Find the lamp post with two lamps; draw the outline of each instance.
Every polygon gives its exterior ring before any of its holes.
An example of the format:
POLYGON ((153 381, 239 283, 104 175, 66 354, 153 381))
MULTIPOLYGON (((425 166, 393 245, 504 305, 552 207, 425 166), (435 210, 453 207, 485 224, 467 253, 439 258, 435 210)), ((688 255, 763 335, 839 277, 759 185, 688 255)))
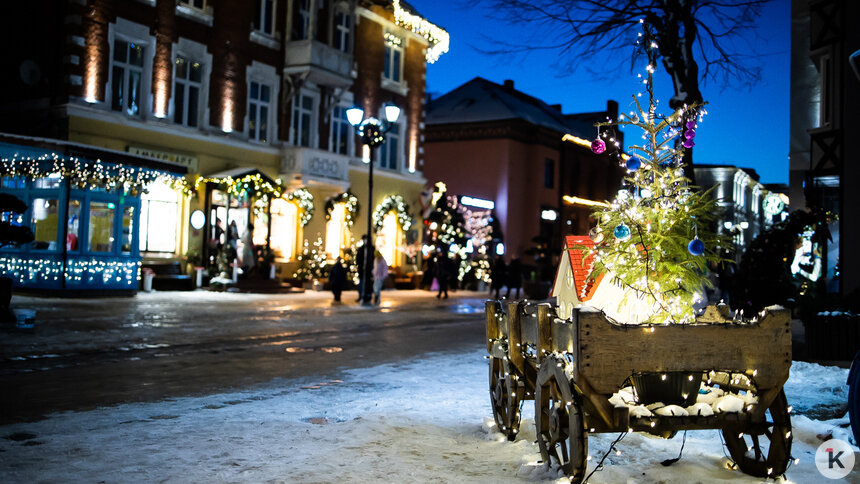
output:
POLYGON ((368 250, 373 246, 372 231, 373 181, 373 155, 374 149, 385 141, 385 135, 399 118, 400 110, 398 106, 389 103, 384 105, 385 120, 379 120, 373 117, 364 118, 364 110, 356 106, 346 110, 347 121, 354 127, 363 144, 369 147, 368 163, 369 167, 368 178, 368 194, 366 240, 363 248, 364 252, 364 267, 361 278, 361 300, 364 305, 370 304, 372 291, 369 283, 373 260, 373 251, 368 250))

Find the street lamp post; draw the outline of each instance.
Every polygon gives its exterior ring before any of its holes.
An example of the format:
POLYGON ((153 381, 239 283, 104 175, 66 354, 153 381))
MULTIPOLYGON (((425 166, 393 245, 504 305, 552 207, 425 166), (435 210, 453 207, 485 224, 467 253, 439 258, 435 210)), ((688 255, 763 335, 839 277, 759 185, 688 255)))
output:
POLYGON ((373 167, 373 150, 385 141, 385 135, 400 116, 400 108, 393 104, 386 104, 384 108, 385 120, 381 121, 373 117, 364 118, 364 110, 358 107, 349 108, 346 113, 348 122, 354 127, 361 139, 362 144, 369 146, 369 157, 367 218, 366 239, 364 247, 364 269, 361 280, 362 290, 360 297, 364 305, 370 304, 372 291, 369 283, 373 260, 373 252, 368 250, 372 245, 373 167))

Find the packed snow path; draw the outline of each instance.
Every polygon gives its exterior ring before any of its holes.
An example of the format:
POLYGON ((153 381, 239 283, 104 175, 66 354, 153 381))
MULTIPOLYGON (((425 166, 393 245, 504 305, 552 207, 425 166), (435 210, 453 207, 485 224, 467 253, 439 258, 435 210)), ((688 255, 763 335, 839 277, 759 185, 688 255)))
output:
MULTIPOLYGON (((336 379, 275 381, 265 388, 252 391, 116 406, 84 412, 57 413, 39 422, 0 426, 0 481, 5 482, 320 482, 502 482, 551 481, 566 482, 558 473, 537 463, 541 458, 534 442, 533 405, 526 401, 521 435, 516 442, 508 442, 493 428, 487 388, 487 362, 482 351, 436 354, 426 358, 342 372, 336 379)), ((689 432, 681 461, 667 468, 659 462, 678 456, 682 435, 668 441, 640 434, 628 435, 620 445, 621 455, 611 454, 589 483, 650 482, 761 482, 728 467, 718 430, 689 432)), ((796 362, 785 390, 793 408, 794 443, 792 454, 801 460, 785 474, 790 483, 823 482, 812 457, 823 433, 848 441, 847 417, 829 421, 813 420, 806 416, 839 412, 847 400, 846 370, 796 362)), ((591 467, 604 453, 616 434, 590 435, 591 467)), ((831 482, 858 482, 856 470, 844 480, 831 482)))

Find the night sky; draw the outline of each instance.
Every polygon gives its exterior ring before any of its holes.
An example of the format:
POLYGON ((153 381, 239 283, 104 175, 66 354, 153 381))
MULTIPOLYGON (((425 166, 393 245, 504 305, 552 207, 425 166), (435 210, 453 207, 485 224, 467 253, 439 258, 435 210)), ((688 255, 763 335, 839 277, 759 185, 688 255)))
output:
MULTIPOLYGON (((506 79, 513 79, 517 89, 551 104, 561 104, 564 113, 605 110, 607 98, 617 100, 622 111, 630 111, 631 95, 641 90, 636 74, 643 71, 644 61, 631 73, 628 67, 617 69, 618 74, 608 79, 598 79, 585 68, 561 77, 555 66, 558 54, 550 51, 536 51, 526 55, 492 56, 482 53, 477 49, 493 49, 492 39, 524 40, 537 37, 535 33, 489 18, 487 8, 455 0, 408 0, 423 16, 447 30, 451 37, 451 49, 434 64, 428 66, 427 89, 435 98, 478 76, 500 83, 506 79)), ((762 80, 751 87, 736 82, 726 85, 710 81, 700 86, 705 100, 709 102, 708 115, 697 131, 695 161, 704 164, 728 164, 756 169, 763 183, 788 183, 790 0, 776 0, 765 6, 752 40, 759 55, 762 80)), ((674 92, 667 74, 660 67, 655 74, 655 85, 664 113, 668 112, 668 100, 674 92)), ((602 67, 617 68, 619 59, 599 58, 583 59, 593 69, 602 67)), ((640 133, 627 131, 627 145, 640 133)), ((639 31, 631 29, 630 38, 633 43, 639 31)))

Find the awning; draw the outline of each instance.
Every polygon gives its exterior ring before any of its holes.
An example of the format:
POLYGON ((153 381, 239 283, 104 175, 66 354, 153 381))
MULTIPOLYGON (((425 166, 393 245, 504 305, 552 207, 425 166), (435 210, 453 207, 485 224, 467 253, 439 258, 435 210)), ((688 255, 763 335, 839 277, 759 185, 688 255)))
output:
POLYGON ((163 161, 152 158, 115 150, 62 140, 17 135, 5 133, 0 133, 0 155, 5 158, 11 158, 15 153, 20 151, 18 147, 30 148, 34 151, 41 151, 45 154, 51 153, 68 158, 79 158, 92 161, 99 160, 104 163, 119 164, 156 170, 184 176, 187 172, 187 167, 182 165, 163 161))
POLYGON ((255 168, 251 167, 239 167, 205 176, 206 180, 222 180, 228 178, 236 179, 244 177, 248 175, 259 175, 264 180, 276 185, 277 182, 255 168))

